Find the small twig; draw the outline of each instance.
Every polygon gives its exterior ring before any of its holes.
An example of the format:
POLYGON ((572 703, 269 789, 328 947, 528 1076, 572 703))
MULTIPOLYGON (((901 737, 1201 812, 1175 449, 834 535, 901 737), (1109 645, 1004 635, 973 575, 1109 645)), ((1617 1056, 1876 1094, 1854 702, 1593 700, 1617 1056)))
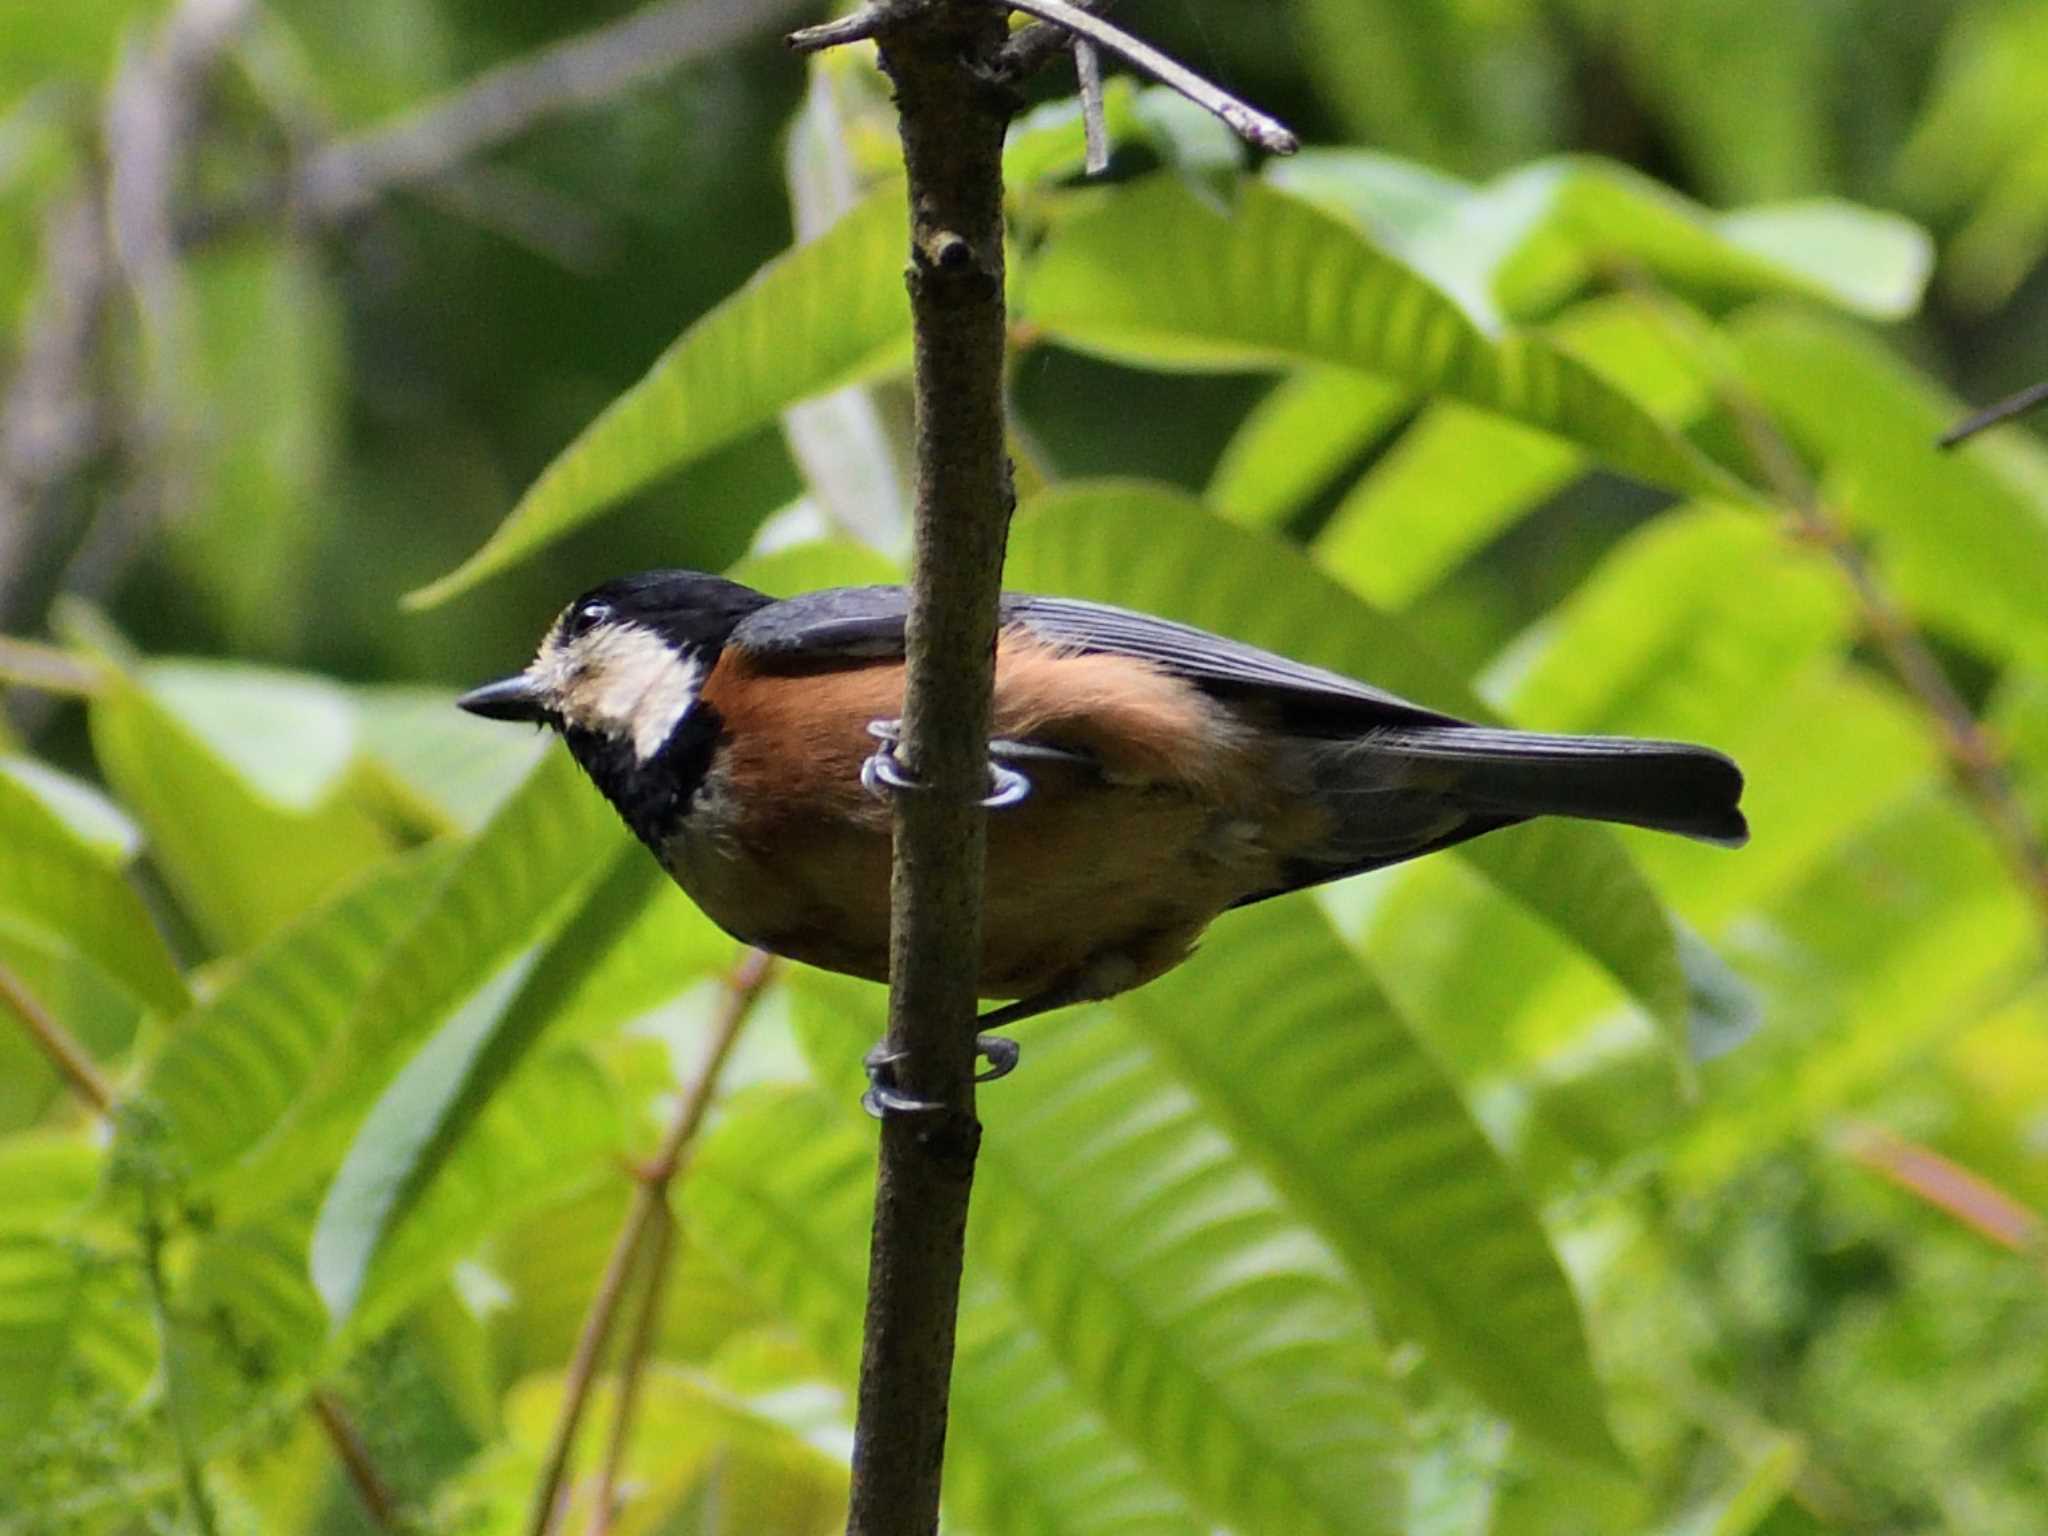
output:
POLYGON ((704 1118, 724 1064, 754 1006, 773 973, 774 961, 762 951, 748 951, 728 978, 726 999, 713 1028, 698 1075, 685 1093, 651 1163, 642 1168, 625 1219, 617 1235, 597 1291, 584 1320, 566 1373, 563 1403, 525 1527, 532 1536, 545 1536, 554 1526, 563 1491, 566 1470, 602 1354, 635 1262, 658 1210, 665 1208, 668 1185, 704 1118))
MULTIPOLYGON (((1074 34, 1062 27, 1047 22, 1034 20, 1029 25, 1012 33, 999 54, 998 68, 1003 77, 1014 81, 1029 78, 1061 52, 1068 50, 1075 40, 1074 34)), ((1110 9, 1110 0, 1073 0, 1078 8, 1100 14, 1110 9)))
POLYGON ((590 277, 602 271, 614 257, 617 242, 599 216, 576 201, 531 178, 503 166, 480 163, 440 176, 422 186, 422 198, 547 260, 573 274, 590 277))
POLYGON ((2033 1210, 1972 1171, 1921 1144, 1900 1137, 1882 1126, 1854 1123, 1844 1135, 1844 1150, 1857 1162, 2002 1247, 2017 1253, 2042 1255, 2044 1232, 2043 1220, 2033 1210))
POLYGON ((380 1530, 394 1529, 398 1523, 399 1501, 372 1461, 367 1447, 338 1397, 326 1389, 316 1389, 310 1396, 309 1407, 330 1442, 370 1521, 380 1530))
POLYGON ((1898 679, 1932 726, 1956 782, 1984 819, 2048 930, 2048 853, 2029 813, 2015 791, 1998 750, 1923 639, 1891 595, 1838 513, 1822 499, 1797 457, 1763 406, 1731 380, 1721 390, 1724 403, 1777 499, 1791 512, 1798 536, 1828 552, 1854 593, 1866 628, 1898 679))
POLYGON ((593 1499, 590 1536, 608 1536, 615 1520, 620 1476, 630 1444, 640 1386, 659 1331, 675 1234, 675 1221, 665 1202, 656 1205, 652 1231, 647 1241, 646 1272, 640 1304, 619 1370, 611 1427, 593 1499))
POLYGON ((103 1117, 111 1112, 114 1104, 113 1092, 83 1048, 39 1002, 12 969, 0 961, 0 999, 18 1019, 29 1036, 82 1101, 103 1117))
POLYGON ((1710 370, 1715 396, 1728 415, 1776 503, 1789 513, 1794 535, 1828 553, 1853 592, 1865 627, 1899 682, 1925 718, 1949 766, 1951 776, 1991 832, 2048 934, 2048 848, 2013 786, 1997 748, 1855 540, 1845 519, 1826 502, 1768 410, 1687 312, 1678 308, 1645 272, 1627 266, 1619 274, 1655 319, 1677 338, 1683 351, 1699 359, 1710 370))
POLYGON ((1100 175, 1108 169, 1110 155, 1106 127, 1102 77, 1099 53, 1095 45, 1086 38, 1076 36, 1071 43, 1084 128, 1085 146, 1084 170, 1087 175, 1100 175))
POLYGON ((810 53, 878 38, 890 31, 910 23, 932 9, 934 0, 871 0, 844 16, 792 32, 786 39, 787 47, 798 53, 810 53))
POLYGON ((1954 447, 1982 431, 2018 416, 2048 401, 2048 381, 2043 381, 1969 415, 1941 435, 1936 445, 1945 449, 1954 447))
POLYGON ((993 0, 999 4, 1049 22, 1114 53, 1212 114, 1254 146, 1276 154, 1292 154, 1300 147, 1297 137, 1283 124, 1218 87, 1158 49, 1067 0, 993 0))

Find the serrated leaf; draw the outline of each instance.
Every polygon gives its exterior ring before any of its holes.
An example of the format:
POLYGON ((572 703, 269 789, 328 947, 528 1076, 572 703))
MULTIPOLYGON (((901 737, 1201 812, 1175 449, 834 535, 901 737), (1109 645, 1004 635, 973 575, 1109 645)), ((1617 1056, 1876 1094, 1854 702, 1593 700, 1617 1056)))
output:
MULTIPOLYGON (((1422 703, 1470 718, 1491 719, 1490 712, 1398 623, 1357 601, 1290 546, 1222 522, 1164 487, 1128 482, 1069 485, 1028 505, 1012 539, 1007 586, 1114 602, 1204 627, 1369 681, 1422 703)), ((1669 923, 1662 908, 1611 832, 1588 824, 1551 818, 1482 837, 1455 852, 1604 967, 1682 1048, 1686 989, 1669 923)))
POLYGON ((1295 897, 1245 910, 1220 928, 1198 961, 1117 1003, 1161 1050, 1206 1107, 1379 1296, 1437 1352, 1445 1365, 1521 1428, 1583 1457, 1616 1459, 1575 1296, 1525 1195, 1438 1065, 1307 898, 1295 897))
MULTIPOLYGON (((147 1014, 147 1005, 71 945, 38 926, 22 924, 0 913, 0 959, 13 973, 16 981, 64 1028, 92 1061, 109 1064, 120 1062, 147 1014)), ((37 1123, 56 1098, 72 1090, 33 1038, 7 1015, 0 1015, 0 1133, 37 1123)))
MULTIPOLYGON (((1069 1010, 1029 1027, 1025 1068, 981 1100, 984 1132, 968 1247, 974 1271, 995 1275, 1066 1374, 1120 1438, 1219 1525, 1243 1532, 1397 1532, 1408 1455, 1402 1405, 1393 1392, 1363 1294, 1281 1191, 1252 1168, 1203 1099, 1176 1079, 1173 1059, 1107 1009, 1069 1010)), ((828 1094, 882 1025, 882 992, 825 978, 799 977, 800 1025, 825 1063, 828 1094)), ((1190 1028, 1237 1030, 1244 1021, 1204 1004, 1190 1028)), ((1333 941, 1339 965, 1355 964, 1333 941)))
POLYGON ((371 982, 453 864, 453 849, 434 849, 390 862, 254 950, 224 985, 183 1021, 144 1074, 138 1097, 167 1141, 168 1154, 192 1189, 234 1211, 268 1182, 273 1169, 269 1142, 324 1066, 371 982))
POLYGON ((1172 178, 1157 177, 1128 188, 1059 224, 1024 279, 1019 313, 1069 345, 1154 367, 1251 367, 1312 361, 1352 368, 1451 397, 1569 439, 1617 469, 1678 490, 1725 490, 1732 482, 1613 387, 1540 336, 1518 333, 1489 341, 1449 299, 1356 230, 1316 208, 1260 182, 1245 183, 1232 210, 1217 210, 1172 178))
POLYGON ((910 313, 901 280, 907 225, 899 188, 874 193, 816 240, 779 256, 730 298, 696 322, 550 464, 484 546, 453 572, 408 598, 413 607, 443 602, 583 524, 658 476, 775 418, 781 408, 880 373, 906 357, 910 313))
POLYGON ((387 951, 317 1075, 266 1148, 262 1172, 273 1193, 297 1189, 340 1154, 362 1112, 443 1023, 521 952, 544 941, 611 869, 629 841, 624 828, 565 751, 549 751, 511 800, 459 854, 398 943, 387 951))
POLYGON ((34 792, 9 775, 0 774, 0 921, 21 924, 72 949, 154 1011, 169 1017, 182 1011, 189 1001, 185 984, 161 934, 152 921, 137 890, 96 849, 79 838, 34 792))
MULTIPOLYGON (((872 1219, 873 1135, 855 1116, 806 1090, 760 1090, 741 1100, 698 1150, 684 1190, 684 1214, 689 1225, 816 1353, 849 1390, 857 1376, 866 1281, 865 1245, 872 1219)), ((1193 1512, 1129 1453, 1069 1385, 1041 1340, 984 1276, 963 1287, 951 1407, 945 1496, 948 1515, 994 1536, 1107 1532, 1178 1536, 1202 1527, 1193 1512)))
POLYGON ((327 1258, 322 1294, 338 1317, 351 1311, 357 1290, 388 1242, 403 1243, 402 1230, 413 1208, 432 1199, 439 1180, 457 1177, 479 1153, 473 1142, 496 1117, 495 1098, 528 1070, 527 1057, 545 1030, 558 1043, 629 1020, 727 963, 733 945, 678 892, 655 861, 626 851, 543 954, 520 958, 471 997, 402 1070, 363 1125, 326 1198, 316 1248, 327 1258))

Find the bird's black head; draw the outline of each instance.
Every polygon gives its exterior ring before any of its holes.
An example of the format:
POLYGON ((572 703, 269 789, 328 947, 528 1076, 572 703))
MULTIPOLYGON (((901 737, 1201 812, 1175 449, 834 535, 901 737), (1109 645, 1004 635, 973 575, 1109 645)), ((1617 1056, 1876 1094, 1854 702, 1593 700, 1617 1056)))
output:
POLYGON ((698 693, 740 619, 769 603, 758 591, 701 571, 646 571, 597 586, 564 608, 525 672, 473 689, 456 701, 470 713, 504 721, 537 721, 560 731, 606 793, 613 792, 605 777, 649 764, 667 749, 698 708, 698 693))

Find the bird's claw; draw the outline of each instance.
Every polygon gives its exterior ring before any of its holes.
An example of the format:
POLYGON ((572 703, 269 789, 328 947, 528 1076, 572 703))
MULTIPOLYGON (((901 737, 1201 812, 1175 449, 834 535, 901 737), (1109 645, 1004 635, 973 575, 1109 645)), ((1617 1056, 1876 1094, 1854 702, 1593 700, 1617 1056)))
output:
MULTIPOLYGON (((863 764, 860 774, 861 783, 870 793, 880 797, 892 792, 920 791, 927 787, 907 773, 894 753, 901 737, 901 720, 878 720, 868 723, 867 730, 881 745, 863 764)), ((989 766, 991 792, 978 803, 985 809, 1002 809, 1018 804, 1030 794, 1032 784, 1026 776, 991 759, 989 766)))
MULTIPOLYGON (((862 1060, 871 1084, 860 1100, 861 1107, 877 1120, 893 1115, 930 1113, 946 1108, 942 1102, 920 1099, 903 1091, 895 1082, 895 1068, 906 1053, 890 1048, 885 1042, 876 1045, 862 1060)), ((974 1075, 977 1082, 993 1081, 1010 1073, 1018 1064, 1020 1049, 1016 1041, 1004 1036, 982 1034, 976 1037, 976 1052, 988 1061, 988 1067, 974 1075)))

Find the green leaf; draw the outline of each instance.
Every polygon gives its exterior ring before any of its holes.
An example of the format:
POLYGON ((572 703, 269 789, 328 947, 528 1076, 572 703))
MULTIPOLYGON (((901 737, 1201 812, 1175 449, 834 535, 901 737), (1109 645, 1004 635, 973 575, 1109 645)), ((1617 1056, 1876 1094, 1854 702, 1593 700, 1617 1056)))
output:
MULTIPOLYGON (((0 913, 0 958, 17 980, 95 1062, 117 1064, 133 1042, 149 1010, 142 1000, 66 941, 35 925, 20 923, 0 913)), ((37 1043, 8 1015, 0 1015, 0 1133, 36 1124, 57 1098, 73 1091, 37 1043)))
POLYGON ((1443 1364, 1526 1431, 1583 1457, 1616 1458, 1575 1297, 1528 1201, 1442 1070, 1306 896, 1259 905, 1227 919, 1197 961, 1118 1002, 1214 1115, 1383 1301, 1439 1355, 1443 1364))
POLYGON ((391 777, 393 789, 440 829, 473 834, 506 802, 553 743, 546 736, 507 730, 503 723, 479 719, 456 708, 449 691, 398 684, 355 689, 359 751, 391 777))
POLYGON ((1343 369, 1306 367, 1285 378, 1249 412, 1220 457, 1203 499, 1225 516, 1249 526, 1280 527, 1373 441, 1394 427, 1413 407, 1410 394, 1392 383, 1343 369))
POLYGON ((818 239, 782 255, 761 270, 748 284, 686 330, 635 385, 618 398, 553 461, 488 541, 458 569, 408 598, 415 607, 440 603, 530 555, 665 473, 768 422, 791 403, 888 371, 904 361, 910 316, 900 277, 907 229, 900 189, 873 193, 818 239))
POLYGON ((458 1177, 478 1152, 473 1139, 487 1130, 495 1096, 509 1088, 544 1030, 561 1042, 627 1021, 729 962, 733 945, 676 890, 657 862, 632 849, 615 859, 611 872, 537 960, 522 958, 476 993, 403 1069, 365 1123, 327 1196, 315 1249, 327 1262, 321 1289, 335 1315, 344 1317, 387 1242, 400 1242, 408 1214, 446 1177, 458 1177))
MULTIPOLYGON (((636 1531, 687 1531, 696 1536, 836 1536, 845 1529, 849 1471, 844 1450, 846 1434, 833 1419, 836 1396, 802 1381, 754 1393, 738 1392, 714 1375, 655 1360, 644 1370, 618 1486, 618 1528, 636 1531)), ((476 1490, 502 1514, 486 1530, 518 1529, 562 1408, 566 1384, 560 1372, 517 1384, 505 1404, 514 1453, 493 1459, 476 1490)), ((561 1530, 585 1529, 594 1512, 592 1479, 580 1479, 562 1505, 561 1530)), ((591 1423, 610 1423, 618 1410, 614 1387, 602 1384, 591 1391, 587 1410, 591 1423)))
POLYGON ((277 1167, 269 1139, 289 1125, 288 1117, 326 1063, 378 971, 453 865, 453 849, 433 849, 392 861, 266 941, 234 971, 224 985, 182 1022, 144 1074, 138 1097, 164 1135, 169 1155, 192 1189, 237 1214, 269 1183, 277 1167))
POLYGON ((75 1135, 33 1134, 0 1140, 0 1431, 11 1438, 30 1434, 45 1423, 52 1396, 62 1384, 75 1344, 73 1334, 87 1315, 88 1257, 67 1231, 98 1186, 103 1155, 75 1135))
POLYGON ((307 1089, 266 1148, 262 1171, 271 1192, 292 1193, 325 1169, 350 1141, 358 1118, 429 1038, 519 954, 546 939, 613 867, 628 845, 627 833, 566 751, 549 751, 513 798, 457 857, 400 940, 389 948, 307 1089))
POLYGON ((1932 265, 1931 242, 1921 229, 1896 215, 1829 198, 1717 213, 1616 162, 1585 156, 1546 158, 1478 187, 1447 180, 1370 150, 1332 149, 1270 163, 1267 180, 1351 218, 1481 318, 1540 315, 1585 284, 1625 263, 1706 301, 1789 293, 1877 319, 1900 319, 1916 309, 1932 265))
POLYGON ((1656 519, 1619 544, 1564 605, 1543 620, 1505 667, 1515 677, 1507 691, 1517 715, 1572 730, 1712 741, 1747 721, 1761 700, 1777 699, 1804 668, 1848 645, 1853 614, 1846 583, 1821 552, 1797 546, 1760 517, 1723 506, 1678 510, 1656 519))
MULTIPOLYGON (((1408 1458, 1402 1406, 1392 1390, 1364 1296, 1273 1185, 1257 1173, 1144 1037, 1106 1009, 1069 1010, 1029 1028, 1025 1069, 980 1102, 985 1121, 969 1250, 976 1273, 994 1273, 1072 1382, 1125 1442, 1220 1525, 1248 1532, 1396 1532, 1408 1458)), ((797 984, 802 1025, 827 1067, 828 1093, 884 1023, 881 991, 803 977, 797 984)), ((1243 1021, 1204 1003, 1197 1027, 1237 1030, 1243 1021)), ((1331 941, 1341 967, 1355 963, 1331 941)))
POLYGON ((1729 486, 1723 475, 1608 383, 1539 336, 1516 333, 1491 342, 1443 294, 1339 220, 1259 182, 1244 184, 1234 209, 1219 211, 1171 178, 1159 177, 1132 186, 1058 225, 1037 262, 1025 273, 1020 313, 1060 339, 1080 348, 1154 367, 1240 367, 1309 362, 1341 365, 1449 396, 1574 441, 1614 468, 1682 490, 1711 491, 1729 486))
MULTIPOLYGON (((322 776, 332 764, 325 748, 281 747, 279 761, 264 768, 264 784, 252 782, 152 693, 126 677, 114 677, 89 704, 89 723, 99 765, 123 804, 135 814, 149 835, 151 855, 205 937, 225 954, 248 949, 350 882, 395 848, 392 834, 341 789, 299 806, 271 791, 289 789, 284 775, 304 772, 295 789, 333 782, 322 776)), ((245 719, 254 729, 249 741, 273 741, 260 704, 245 719)), ((260 674, 249 703, 273 694, 260 674)))
MULTIPOLYGON (((759 1090, 738 1101, 694 1157, 683 1195, 685 1222, 815 1353, 849 1390, 857 1377, 866 1282, 865 1246, 872 1220, 873 1133, 853 1114, 807 1090, 759 1090)), ((986 1276, 972 1271, 962 1293, 951 1404, 945 1500, 949 1515, 994 1536, 1107 1532, 1178 1536, 1203 1527, 1194 1512, 1126 1450, 1072 1387, 1042 1340, 986 1276)))
POLYGON ((308 1256, 314 1284, 332 1319, 360 1338, 373 1337, 443 1279, 450 1267, 504 1222, 549 1204, 609 1171, 623 1140, 621 1118, 604 1077, 580 1050, 550 1051, 508 1078, 422 1184, 414 1175, 440 1128, 440 1109, 458 1089, 476 1038, 505 1000, 489 987, 441 1030, 395 1078, 366 1118, 323 1200, 308 1256))
POLYGON ((0 921, 21 924, 77 952, 148 1007, 167 1017, 181 1012, 188 1003, 187 987, 135 888, 34 793, 10 775, 0 773, 0 921))
POLYGON ((1345 496, 1314 544, 1317 563, 1361 596, 1384 607, 1399 608, 1415 600, 1477 550, 1535 509, 1581 472, 1585 456, 1554 438, 1446 401, 1433 406, 1345 496))
MULTIPOLYGON (((1012 587, 1114 602, 1200 626, 1376 683, 1422 703, 1470 718, 1494 716, 1401 626, 1350 596, 1290 546, 1222 522, 1170 490, 1137 482, 1067 486, 1028 505, 1012 540, 1005 582, 1012 587)), ((1667 917, 1611 832, 1589 824, 1547 819, 1462 844, 1455 852, 1602 965, 1682 1048, 1685 1010, 1684 981, 1667 917)))
POLYGON ((1996 657, 2023 657, 2033 666, 2048 665, 2048 519, 2048 495, 2040 455, 1985 444, 1958 452, 1941 452, 1934 440, 1962 411, 1950 397, 1867 338, 1839 323, 1767 306, 1748 312, 1730 326, 1746 377, 1799 448, 1822 466, 1821 493, 1851 526, 1870 535, 1884 579, 1914 612, 1996 657))
POLYGON ((0 775, 31 794, 62 821, 72 836, 112 865, 125 865, 139 852, 142 841, 141 829, 110 799, 96 787, 33 758, 22 756, 0 756, 0 775))

